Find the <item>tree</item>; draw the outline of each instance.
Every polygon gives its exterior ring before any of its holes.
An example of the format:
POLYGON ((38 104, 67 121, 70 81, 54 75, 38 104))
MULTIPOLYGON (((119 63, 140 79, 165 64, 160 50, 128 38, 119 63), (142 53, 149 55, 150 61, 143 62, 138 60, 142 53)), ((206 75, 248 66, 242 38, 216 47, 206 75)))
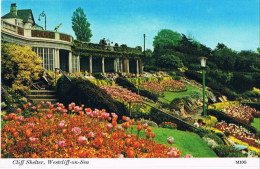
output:
POLYGON ((181 34, 178 33, 168 29, 162 29, 161 31, 157 33, 157 34, 154 38, 154 39, 153 43, 155 56, 159 56, 165 54, 166 54, 165 49, 169 48, 171 49, 172 47, 177 46, 180 40, 182 40, 182 38, 181 34))
POLYGON ((178 56, 172 55, 163 55, 159 57, 159 59, 158 57, 156 61, 157 66, 162 67, 160 68, 165 68, 171 70, 176 69, 182 67, 183 67, 183 65, 182 61, 178 56))
POLYGON ((2 50, 1 56, 2 66, 1 70, 2 70, 1 74, 3 82, 3 84, 11 88, 10 89, 9 91, 14 92, 18 94, 25 94, 29 91, 29 87, 32 83, 33 81, 38 79, 39 77, 39 73, 43 71, 42 64, 42 60, 36 53, 32 51, 30 47, 26 46, 20 46, 12 44, 2 44, 1 50, 2 50))
POLYGON ((90 38, 92 37, 91 29, 90 28, 90 24, 87 20, 86 15, 83 10, 82 8, 77 8, 76 11, 73 12, 72 21, 72 28, 75 33, 77 40, 86 42, 90 42, 90 38))

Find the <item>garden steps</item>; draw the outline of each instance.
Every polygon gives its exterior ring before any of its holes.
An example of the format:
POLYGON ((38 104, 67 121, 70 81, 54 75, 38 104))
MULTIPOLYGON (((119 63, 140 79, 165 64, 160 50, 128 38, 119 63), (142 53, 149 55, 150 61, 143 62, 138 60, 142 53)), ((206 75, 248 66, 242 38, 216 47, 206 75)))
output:
POLYGON ((56 91, 54 90, 31 90, 29 96, 28 94, 28 98, 32 100, 33 103, 37 104, 41 102, 42 101, 47 102, 45 101, 50 101, 52 103, 58 102, 57 101, 56 91))

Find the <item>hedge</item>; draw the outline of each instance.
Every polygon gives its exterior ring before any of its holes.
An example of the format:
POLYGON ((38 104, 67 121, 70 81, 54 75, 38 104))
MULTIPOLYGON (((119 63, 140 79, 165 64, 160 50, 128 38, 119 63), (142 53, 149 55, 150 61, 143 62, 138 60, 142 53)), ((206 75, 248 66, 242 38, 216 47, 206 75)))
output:
POLYGON ((58 81, 57 85, 57 89, 58 97, 59 101, 67 105, 72 102, 74 102, 78 105, 84 104, 85 106, 93 109, 97 108, 98 109, 106 109, 108 113, 109 112, 114 112, 118 114, 119 116, 123 116, 124 115, 129 116, 129 112, 125 105, 124 104, 117 101, 116 101, 102 89, 97 86, 89 81, 90 80, 85 80, 78 78, 79 79, 74 79, 73 78, 71 82, 67 81, 64 81, 64 78, 60 78, 58 81))
POLYGON ((245 155, 244 155, 238 150, 233 147, 225 145, 220 145, 218 146, 213 149, 218 156, 221 157, 245 157, 245 155))
MULTIPOLYGON (((116 79, 116 83, 121 86, 123 86, 123 87, 128 89, 129 90, 130 90, 135 93, 138 93, 138 89, 130 82, 127 79, 119 77, 116 79)), ((155 102, 159 101, 158 100, 158 96, 148 91, 144 90, 139 90, 139 95, 146 97, 154 101, 155 102)))
POLYGON ((223 120, 228 123, 233 123, 237 125, 242 126, 252 132, 255 133, 258 131, 253 127, 239 120, 224 113, 220 111, 212 109, 208 109, 207 111, 208 115, 210 115, 214 116, 219 120, 217 121, 221 121, 223 120))

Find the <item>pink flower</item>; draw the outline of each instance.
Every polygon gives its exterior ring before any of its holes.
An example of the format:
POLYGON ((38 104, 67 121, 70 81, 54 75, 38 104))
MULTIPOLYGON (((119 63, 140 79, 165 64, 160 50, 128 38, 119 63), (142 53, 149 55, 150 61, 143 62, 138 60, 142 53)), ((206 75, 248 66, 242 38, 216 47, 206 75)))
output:
POLYGON ((81 128, 77 127, 75 127, 71 129, 72 132, 76 134, 81 134, 81 128))
POLYGON ((43 105, 46 103, 43 101, 41 101, 40 104, 43 105))
POLYGON ((59 122, 58 127, 60 128, 64 128, 65 126, 65 122, 66 124, 65 120, 63 120, 59 122))
POLYGON ((57 111, 61 112, 62 108, 61 107, 57 107, 57 111))
POLYGON ((178 153, 177 151, 171 151, 166 154, 171 158, 177 157, 178 153))
POLYGON ((143 128, 146 129, 147 129, 148 125, 146 122, 144 125, 143 123, 143 128))
POLYGON ((66 146, 66 142, 64 141, 58 141, 57 143, 59 147, 63 147, 66 146))
POLYGON ((194 157, 190 154, 186 154, 184 158, 192 158, 194 157))
POLYGON ((75 106, 74 108, 74 112, 76 112, 80 111, 80 107, 79 106, 75 106))
POLYGON ((29 140, 31 143, 37 143, 39 140, 39 138, 36 138, 30 137, 29 140))
POLYGON ((36 125, 33 123, 27 123, 28 126, 32 128, 36 125))
POLYGON ((74 108, 76 104, 73 102, 70 104, 68 105, 71 106, 73 108, 74 108))
POLYGON ((23 116, 19 116, 16 118, 20 121, 24 121, 24 117, 23 116))
POLYGON ((168 139, 167 137, 167 141, 169 144, 173 144, 174 140, 174 138, 173 137, 169 137, 168 139))
POLYGON ((78 142, 81 144, 85 144, 88 140, 85 136, 79 136, 78 138, 78 142))
POLYGON ((91 132, 89 132, 88 135, 89 138, 94 138, 95 137, 95 133, 91 132))
POLYGON ((113 126, 110 122, 108 125, 107 123, 107 129, 110 130, 114 127, 113 126))
POLYGON ((51 104, 52 103, 48 101, 47 100, 46 105, 50 106, 51 104))
POLYGON ((118 131, 119 130, 122 130, 122 126, 117 126, 118 131))
POLYGON ((54 114, 48 114, 46 115, 48 119, 51 119, 53 115, 54 114))
POLYGON ((116 153, 115 158, 124 158, 124 155, 122 154, 117 154, 116 153))

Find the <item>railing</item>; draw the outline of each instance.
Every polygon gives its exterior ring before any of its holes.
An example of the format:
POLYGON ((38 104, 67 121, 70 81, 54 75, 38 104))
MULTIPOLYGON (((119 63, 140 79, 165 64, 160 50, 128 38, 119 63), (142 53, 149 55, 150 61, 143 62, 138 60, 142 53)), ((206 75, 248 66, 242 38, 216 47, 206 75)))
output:
POLYGON ((68 42, 72 42, 72 36, 66 34, 53 31, 40 30, 32 29, 28 29, 18 26, 12 24, 2 20, 2 24, 1 26, 2 30, 6 30, 13 33, 27 37, 40 38, 44 38, 48 39, 59 40, 68 42))
POLYGON ((194 131, 196 128, 196 127, 184 121, 173 115, 159 109, 145 102, 141 101, 132 101, 128 102, 129 104, 129 108, 130 116, 132 116, 131 109, 131 103, 141 103, 153 108, 162 113, 168 116, 169 116, 175 120, 173 121, 179 125, 185 126, 183 127, 187 129, 190 131, 194 131))
POLYGON ((136 53, 140 53, 141 55, 142 51, 142 47, 138 46, 134 48, 127 47, 126 45, 118 46, 104 45, 91 43, 87 43, 78 41, 75 40, 74 42, 78 45, 76 46, 92 49, 96 49, 107 50, 121 52, 136 53))
POLYGON ((57 70, 59 70, 62 74, 63 75, 71 82, 71 80, 66 74, 66 73, 59 68, 55 68, 55 83, 56 81, 56 75, 57 77, 56 73, 57 75, 57 70))

